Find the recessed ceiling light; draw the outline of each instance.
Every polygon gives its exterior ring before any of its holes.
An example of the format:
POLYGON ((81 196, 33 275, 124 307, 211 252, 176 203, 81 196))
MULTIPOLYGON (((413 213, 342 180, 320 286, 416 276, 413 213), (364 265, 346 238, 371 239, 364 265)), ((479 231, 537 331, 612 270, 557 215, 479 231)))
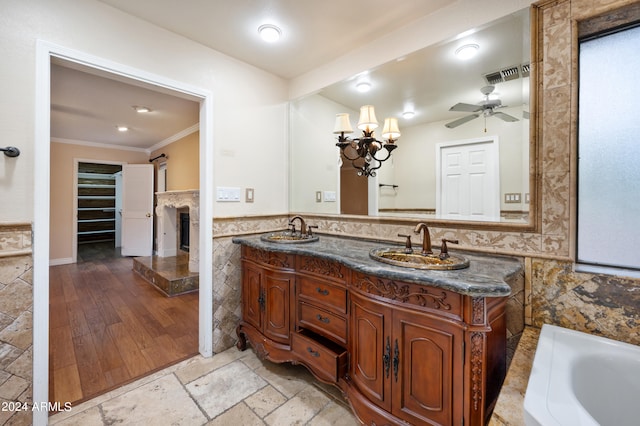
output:
POLYGON ((139 113, 146 113, 151 112, 151 109, 145 106, 133 106, 134 110, 139 113))
POLYGON ((404 119, 410 119, 414 117, 415 113, 412 111, 404 111, 402 115, 404 119))
POLYGON ((266 24, 259 26, 258 31, 262 39, 266 42, 272 43, 278 41, 281 35, 281 30, 277 26, 270 24, 266 24))
POLYGON ((472 58, 476 54, 479 49, 479 45, 475 44, 466 44, 456 49, 455 54, 458 58, 462 60, 466 60, 472 58))
POLYGON ((120 132, 125 132, 129 130, 130 129, 126 126, 117 126, 117 130, 120 132))
POLYGON ((356 85, 356 89, 360 92, 363 93, 368 92, 371 88, 371 84, 367 82, 361 82, 356 85))

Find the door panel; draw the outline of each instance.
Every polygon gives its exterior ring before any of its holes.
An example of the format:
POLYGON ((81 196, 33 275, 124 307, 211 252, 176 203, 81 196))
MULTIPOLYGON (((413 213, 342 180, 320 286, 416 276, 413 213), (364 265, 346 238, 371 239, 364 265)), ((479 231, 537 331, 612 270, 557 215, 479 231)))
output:
POLYGON ((383 305, 361 298, 356 293, 351 293, 351 351, 350 374, 353 381, 364 395, 387 411, 391 411, 391 382, 389 378, 391 374, 391 344, 390 327, 385 325, 390 321, 391 311, 383 305), (386 355, 388 360, 386 366, 384 360, 386 355))
MULTIPOLYGON (((413 424, 423 424, 444 425, 461 424, 462 405, 458 401, 454 401, 455 384, 454 380, 459 380, 462 387, 461 374, 456 375, 454 369, 461 369, 461 365, 456 366, 455 357, 460 355, 454 345, 462 346, 461 331, 454 327, 447 326, 443 321, 439 321, 427 316, 397 310, 394 314, 394 335, 399 341, 400 376, 393 389, 394 409, 395 414, 413 424)), ((460 357, 457 364, 461 364, 460 357)))
POLYGON ((245 262, 243 272, 243 298, 243 319, 256 328, 256 329, 261 330, 262 326, 261 303, 261 292, 262 272, 260 268, 255 268, 245 262))
POLYGON ((122 219, 122 256, 151 256, 153 248, 153 207, 154 169, 152 164, 135 164, 131 165, 123 165, 122 219))
POLYGON ((485 139, 481 139, 450 144, 442 144, 437 147, 438 168, 439 172, 438 176, 436 212, 438 217, 468 220, 500 220, 500 200, 499 167, 497 141, 493 136, 485 139))
POLYGON ((293 292, 292 282, 293 278, 290 274, 280 274, 267 272, 264 276, 264 292, 265 304, 264 333, 266 337, 278 342, 288 344, 290 343, 290 296, 293 292))

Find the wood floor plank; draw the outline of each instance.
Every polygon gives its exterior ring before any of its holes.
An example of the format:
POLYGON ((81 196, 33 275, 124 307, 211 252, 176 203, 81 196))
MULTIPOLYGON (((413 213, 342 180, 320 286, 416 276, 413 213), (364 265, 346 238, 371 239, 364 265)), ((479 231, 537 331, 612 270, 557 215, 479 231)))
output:
POLYGON ((118 252, 111 247, 107 252, 99 248, 78 251, 79 263, 50 267, 50 400, 75 403, 93 397, 198 353, 198 294, 169 298, 161 294, 132 270, 132 259, 119 257, 118 252))
POLYGON ((49 398, 51 402, 59 402, 63 404, 67 402, 74 402, 80 400, 84 397, 81 387, 80 378, 77 365, 73 364, 65 367, 53 370, 50 377, 51 387, 51 394, 49 398))
POLYGON ((73 337, 75 337, 87 334, 90 332, 87 322, 85 317, 83 308, 80 302, 76 301, 67 304, 67 309, 69 320, 69 326, 73 337))
POLYGON ((49 350, 49 362, 52 369, 55 370, 61 369, 76 364, 76 359, 75 355, 71 329, 67 326, 63 326, 50 329, 49 350))

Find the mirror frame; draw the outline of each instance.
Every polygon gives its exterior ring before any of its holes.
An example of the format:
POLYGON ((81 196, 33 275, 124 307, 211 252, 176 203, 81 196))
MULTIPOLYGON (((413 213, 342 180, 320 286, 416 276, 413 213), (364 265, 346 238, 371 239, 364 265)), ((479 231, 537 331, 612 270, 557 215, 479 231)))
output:
MULTIPOLYGON (((541 7, 539 2, 529 5, 530 21, 530 59, 531 69, 529 79, 529 182, 529 219, 527 223, 466 221, 467 220, 426 219, 429 225, 446 229, 457 228, 477 230, 536 233, 541 229, 541 176, 540 141, 542 130, 539 118, 542 92, 539 84, 542 80, 542 52, 540 48, 543 42, 542 35, 539 30, 541 7)), ((415 217, 387 216, 351 215, 336 213, 294 212, 309 217, 338 217, 348 220, 358 220, 386 224, 414 224, 422 219, 415 217)), ((291 210, 289 214, 295 214, 291 210)))

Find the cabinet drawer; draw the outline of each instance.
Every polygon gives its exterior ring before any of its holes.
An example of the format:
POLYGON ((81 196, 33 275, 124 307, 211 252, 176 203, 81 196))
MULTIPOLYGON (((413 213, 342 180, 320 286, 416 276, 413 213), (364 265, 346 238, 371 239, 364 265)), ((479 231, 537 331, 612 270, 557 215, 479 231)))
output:
POLYGON ((299 311, 298 316, 298 325, 302 327, 307 328, 340 344, 346 345, 347 327, 346 319, 342 317, 307 303, 299 301, 298 306, 299 311))
POLYGON ((336 382, 338 378, 342 376, 346 368, 347 353, 344 349, 337 347, 331 347, 323 344, 301 333, 294 333, 292 337, 292 350, 302 361, 320 377, 326 380, 336 382))
POLYGON ((305 277, 298 277, 298 291, 299 297, 319 306, 322 306, 333 312, 341 314, 346 314, 347 298, 346 288, 342 286, 323 281, 305 277))

